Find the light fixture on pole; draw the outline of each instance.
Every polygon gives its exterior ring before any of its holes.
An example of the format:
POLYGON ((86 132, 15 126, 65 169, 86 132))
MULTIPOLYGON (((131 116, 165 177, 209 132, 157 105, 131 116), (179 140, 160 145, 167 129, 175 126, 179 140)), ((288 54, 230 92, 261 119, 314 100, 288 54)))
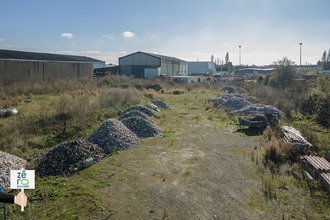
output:
POLYGON ((302 43, 299 43, 300 47, 300 67, 302 64, 302 43))
POLYGON ((239 67, 241 64, 241 46, 239 46, 239 67))

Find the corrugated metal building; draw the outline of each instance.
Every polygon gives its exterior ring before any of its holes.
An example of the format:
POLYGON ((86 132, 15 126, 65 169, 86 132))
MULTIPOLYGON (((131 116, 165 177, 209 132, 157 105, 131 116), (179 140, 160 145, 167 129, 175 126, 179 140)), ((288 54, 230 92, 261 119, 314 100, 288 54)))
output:
POLYGON ((197 61, 199 62, 189 62, 188 65, 188 70, 189 74, 204 74, 202 75, 209 73, 215 74, 216 72, 215 63, 213 62, 201 62, 197 61))
POLYGON ((59 54, 45 53, 31 52, 23 51, 5 50, 1 50, 0 48, 0 59, 21 60, 45 61, 68 62, 84 62, 93 63, 93 69, 98 68, 104 68, 105 66, 105 61, 103 61, 88 57, 84 56, 66 55, 59 54))
POLYGON ((93 74, 93 67, 100 67, 105 65, 104 61, 97 60, 92 58, 81 56, 64 55, 44 53, 27 52, 23 51, 0 50, 0 83, 10 83, 27 82, 51 80, 62 79, 71 79, 83 77, 91 77, 93 74))
POLYGON ((121 75, 133 76, 137 78, 154 78, 161 75, 170 76, 175 76, 180 74, 187 75, 188 73, 188 64, 186 61, 176 58, 157 54, 138 51, 138 52, 127 55, 119 58, 119 66, 121 75))

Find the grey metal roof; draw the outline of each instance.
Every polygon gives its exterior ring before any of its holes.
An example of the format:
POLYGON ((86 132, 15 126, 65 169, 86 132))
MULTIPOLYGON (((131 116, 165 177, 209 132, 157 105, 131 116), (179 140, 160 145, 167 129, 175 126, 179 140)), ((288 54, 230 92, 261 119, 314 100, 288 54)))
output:
POLYGON ((85 62, 105 62, 103 61, 92 58, 84 56, 67 55, 55 54, 48 53, 28 52, 24 51, 4 50, 0 49, 0 59, 9 59, 30 60, 38 60, 59 61, 64 61, 85 62))
POLYGON ((119 59, 127 57, 138 53, 142 53, 147 55, 152 56, 154 57, 163 59, 177 61, 186 62, 188 62, 174 57, 166 56, 158 54, 145 52, 138 51, 138 52, 133 53, 119 58, 119 59))

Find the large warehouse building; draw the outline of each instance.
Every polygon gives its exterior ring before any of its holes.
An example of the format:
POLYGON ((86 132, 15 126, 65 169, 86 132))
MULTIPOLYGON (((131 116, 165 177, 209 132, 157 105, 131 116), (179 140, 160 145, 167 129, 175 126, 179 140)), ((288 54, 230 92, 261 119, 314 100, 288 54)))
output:
POLYGON ((201 62, 197 61, 199 62, 189 62, 188 64, 188 68, 189 74, 196 74, 207 75, 205 74, 210 73, 215 74, 216 72, 215 63, 213 62, 201 62))
POLYGON ((0 83, 8 83, 25 82, 49 80, 60 79, 69 79, 83 77, 91 77, 93 74, 93 69, 103 67, 104 67, 106 62, 83 56, 61 55, 57 54, 41 53, 6 50, 0 50, 0 83))
POLYGON ((188 64, 186 61, 182 60, 172 57, 165 56, 157 54, 143 52, 139 52, 133 53, 119 58, 120 74, 122 75, 133 76, 137 78, 154 78, 161 75, 169 76, 184 75, 188 75, 188 64))

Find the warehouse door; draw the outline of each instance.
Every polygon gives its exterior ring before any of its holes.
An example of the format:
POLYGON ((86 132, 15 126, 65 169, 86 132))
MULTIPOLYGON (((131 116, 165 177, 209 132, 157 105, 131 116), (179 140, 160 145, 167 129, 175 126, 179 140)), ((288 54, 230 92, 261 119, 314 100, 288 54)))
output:
POLYGON ((133 66, 132 67, 132 75, 136 78, 143 78, 144 76, 144 72, 145 66, 135 65, 133 66))

